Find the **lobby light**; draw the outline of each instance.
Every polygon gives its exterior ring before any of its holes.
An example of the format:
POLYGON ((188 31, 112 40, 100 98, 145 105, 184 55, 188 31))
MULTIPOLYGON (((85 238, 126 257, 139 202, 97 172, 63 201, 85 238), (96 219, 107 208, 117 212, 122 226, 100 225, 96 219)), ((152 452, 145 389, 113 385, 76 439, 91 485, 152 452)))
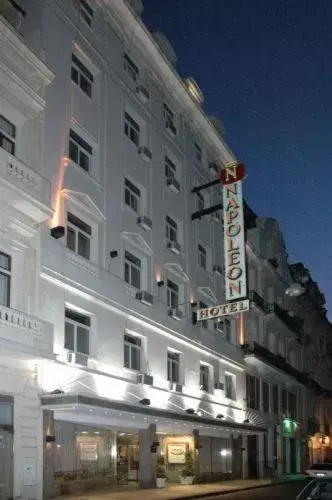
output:
POLYGON ((298 297, 304 294, 306 290, 301 284, 297 283, 293 283, 286 289, 285 294, 291 297, 298 297))
POLYGON ((189 408, 185 410, 186 413, 190 415, 195 415, 196 413, 194 409, 193 408, 189 408))
POLYGON ((224 419, 225 418, 224 415, 220 414, 217 414, 216 417, 218 419, 224 419))
POLYGON ((144 406, 150 406, 151 402, 150 399, 146 398, 144 398, 142 399, 138 402, 144 406))

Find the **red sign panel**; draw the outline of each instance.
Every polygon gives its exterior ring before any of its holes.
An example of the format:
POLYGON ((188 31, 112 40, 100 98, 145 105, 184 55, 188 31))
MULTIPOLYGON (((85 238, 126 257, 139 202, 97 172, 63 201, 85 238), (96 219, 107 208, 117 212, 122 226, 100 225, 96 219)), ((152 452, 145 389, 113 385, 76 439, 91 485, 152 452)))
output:
POLYGON ((221 170, 220 175, 220 179, 221 183, 225 185, 230 184, 236 183, 237 182, 243 180, 243 179, 245 175, 245 171, 244 164, 242 163, 234 163, 226 165, 226 167, 221 170))

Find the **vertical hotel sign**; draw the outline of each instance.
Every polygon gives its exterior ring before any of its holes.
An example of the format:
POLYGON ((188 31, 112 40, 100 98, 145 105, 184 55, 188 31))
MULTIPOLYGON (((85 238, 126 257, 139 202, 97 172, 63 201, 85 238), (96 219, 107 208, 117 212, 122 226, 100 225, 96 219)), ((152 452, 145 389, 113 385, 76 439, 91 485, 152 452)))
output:
POLYGON ((227 164, 220 174, 223 185, 223 209, 224 231, 225 276, 225 289, 226 301, 242 299, 247 296, 246 261, 244 230, 243 202, 242 189, 242 180, 244 176, 244 165, 235 162, 227 164))

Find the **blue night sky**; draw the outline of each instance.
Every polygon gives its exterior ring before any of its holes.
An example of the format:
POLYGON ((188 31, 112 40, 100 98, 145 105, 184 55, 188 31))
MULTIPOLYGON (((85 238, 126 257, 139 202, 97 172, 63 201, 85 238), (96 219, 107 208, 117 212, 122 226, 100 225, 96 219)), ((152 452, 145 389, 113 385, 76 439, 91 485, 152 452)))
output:
POLYGON ((301 261, 310 268, 313 277, 318 283, 326 297, 330 315, 332 310, 331 160, 332 96, 332 60, 331 56, 332 30, 328 29, 332 22, 332 0, 144 0, 143 20, 151 31, 158 29, 164 32, 172 44, 178 56, 177 69, 182 76, 193 76, 205 95, 205 112, 219 116, 225 125, 227 142, 239 160, 245 163, 248 174, 244 185, 246 199, 258 215, 276 217, 284 234, 290 262, 301 261))

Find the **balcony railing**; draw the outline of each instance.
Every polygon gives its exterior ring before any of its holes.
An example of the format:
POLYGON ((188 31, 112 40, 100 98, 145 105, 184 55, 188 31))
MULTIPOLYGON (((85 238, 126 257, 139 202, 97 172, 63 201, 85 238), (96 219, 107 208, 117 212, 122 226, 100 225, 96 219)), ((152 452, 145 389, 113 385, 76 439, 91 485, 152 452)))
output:
POLYGON ((275 303, 270 303, 267 307, 268 312, 273 313, 291 330, 296 333, 300 333, 301 328, 303 324, 303 322, 300 318, 294 317, 289 315, 288 312, 275 303))
POLYGON ((0 305, 0 341, 3 340, 31 348, 35 348, 39 351, 44 351, 51 355, 53 351, 53 327, 52 325, 30 315, 14 309, 0 305))
POLYGON ((264 300, 256 291, 252 290, 249 294, 250 301, 258 308, 262 311, 265 312, 267 306, 264 300))
POLYGON ((17 2, 13 0, 0 0, 0 15, 12 26, 17 30, 19 29, 23 18, 25 17, 25 13, 23 9, 19 6, 17 2))

